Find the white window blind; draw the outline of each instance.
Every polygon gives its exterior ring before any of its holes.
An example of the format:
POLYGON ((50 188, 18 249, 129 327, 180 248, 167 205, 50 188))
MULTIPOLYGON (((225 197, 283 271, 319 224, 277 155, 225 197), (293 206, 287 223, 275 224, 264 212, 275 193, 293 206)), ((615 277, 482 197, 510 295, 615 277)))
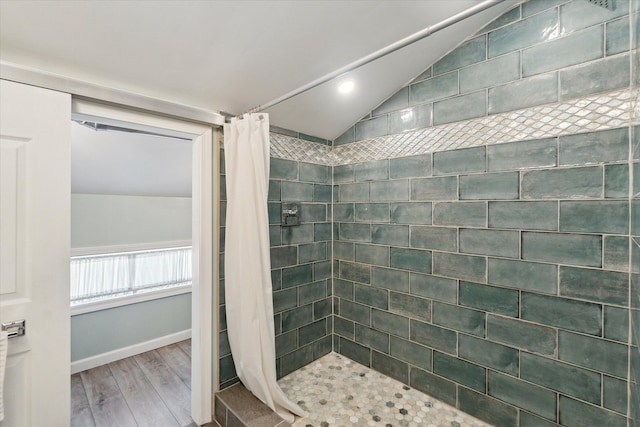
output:
POLYGON ((191 284, 192 276, 192 247, 182 247, 81 256, 71 257, 71 301, 72 305, 115 297, 134 294, 147 291, 191 284))

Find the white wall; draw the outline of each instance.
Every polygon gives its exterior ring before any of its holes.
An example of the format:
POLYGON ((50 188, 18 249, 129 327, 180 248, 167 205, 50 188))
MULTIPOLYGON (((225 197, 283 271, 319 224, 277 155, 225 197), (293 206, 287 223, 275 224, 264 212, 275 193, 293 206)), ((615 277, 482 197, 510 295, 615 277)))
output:
POLYGON ((191 198, 185 197, 163 197, 108 195, 82 194, 71 194, 71 248, 109 246, 187 240, 191 240, 191 198))

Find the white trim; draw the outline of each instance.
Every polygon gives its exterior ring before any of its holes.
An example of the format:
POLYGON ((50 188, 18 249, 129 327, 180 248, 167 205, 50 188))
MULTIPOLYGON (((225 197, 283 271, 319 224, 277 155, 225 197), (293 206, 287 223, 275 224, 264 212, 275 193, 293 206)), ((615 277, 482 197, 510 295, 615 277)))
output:
POLYGON ((75 361, 71 363, 71 375, 89 369, 107 364, 119 360, 149 351, 172 344, 191 338, 191 330, 189 329, 168 335, 132 345, 97 355, 75 361))
POLYGON ((216 142, 214 150, 214 132, 209 129, 194 140, 192 150, 192 168, 193 172, 192 191, 193 208, 192 213, 193 282, 201 285, 193 287, 192 300, 192 372, 198 372, 198 376, 192 374, 192 383, 191 414, 194 421, 199 425, 210 423, 213 416, 212 404, 213 392, 212 385, 217 385, 217 377, 212 377, 212 365, 217 359, 217 333, 213 334, 213 311, 217 304, 213 291, 214 277, 217 277, 217 268, 218 250, 214 248, 214 242, 219 241, 217 229, 212 229, 216 216, 213 212, 214 203, 217 199, 217 187, 212 184, 217 181, 219 165, 217 143, 219 132, 215 132, 216 142), (215 351, 211 345, 216 345, 215 351))
POLYGON ((211 422, 212 416, 212 384, 217 384, 218 380, 212 376, 213 361, 217 359, 217 334, 213 333, 213 310, 217 310, 217 298, 212 292, 213 278, 217 276, 217 260, 219 252, 213 243, 218 240, 218 231, 212 228, 216 217, 213 208, 217 195, 218 150, 213 149, 213 130, 210 126, 162 116, 148 114, 121 107, 72 98, 72 117, 94 117, 112 120, 126 126, 135 126, 188 134, 193 139, 192 152, 192 236, 193 258, 192 303, 192 354, 191 417, 199 425, 211 422))
POLYGON ((165 298, 192 292, 192 284, 172 287, 167 289, 163 289, 116 297, 111 297, 108 299, 80 304, 71 306, 71 316, 79 315, 128 305, 165 298))
POLYGON ((139 94, 132 93, 118 89, 107 87, 28 67, 0 60, 0 75, 2 79, 67 93, 73 95, 136 108, 152 112, 166 114, 213 125, 223 126, 225 117, 218 112, 201 109, 139 94))
POLYGON ((209 126, 173 118, 149 114, 133 110, 129 108, 111 105, 95 101, 89 101, 84 99, 72 98, 72 106, 73 118, 92 120, 96 119, 101 123, 105 123, 162 133, 163 130, 169 130, 167 134, 179 136, 196 137, 202 134, 211 128, 209 126))
POLYGON ((159 249, 183 247, 192 245, 192 240, 178 240, 176 241, 141 243, 105 246, 91 247, 79 247, 71 249, 71 257, 77 256, 94 255, 128 252, 159 249))

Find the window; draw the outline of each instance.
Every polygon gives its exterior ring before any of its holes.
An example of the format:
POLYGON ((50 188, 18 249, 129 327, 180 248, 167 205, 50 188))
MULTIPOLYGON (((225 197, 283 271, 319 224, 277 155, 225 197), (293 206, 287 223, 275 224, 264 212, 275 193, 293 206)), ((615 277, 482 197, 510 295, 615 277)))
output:
POLYGON ((71 306, 118 297, 133 295, 151 291, 191 285, 192 277, 192 246, 135 251, 71 257, 71 306))

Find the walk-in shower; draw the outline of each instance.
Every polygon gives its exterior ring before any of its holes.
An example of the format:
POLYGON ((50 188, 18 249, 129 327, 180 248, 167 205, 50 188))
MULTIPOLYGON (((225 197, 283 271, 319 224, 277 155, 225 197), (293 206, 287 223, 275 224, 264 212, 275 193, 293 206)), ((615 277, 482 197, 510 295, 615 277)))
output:
MULTIPOLYGON (((299 425, 473 425, 473 419, 423 417, 425 404, 447 404, 492 426, 636 426, 640 417, 638 329, 640 306, 640 192, 640 162, 637 40, 639 1, 617 1, 597 6, 586 0, 530 1, 519 4, 490 23, 416 77, 334 141, 324 141, 282 129, 271 129, 271 167, 268 193, 277 374, 288 397, 312 415, 299 425), (282 202, 300 203, 299 226, 281 227, 282 202), (382 374, 404 385, 386 398, 372 380, 382 374), (416 391, 426 393, 428 400, 402 401, 416 391), (358 396, 341 388, 346 381, 357 385, 358 396), (377 408, 366 406, 371 399, 381 402, 377 408), (336 417, 344 409, 349 423, 336 417), (337 370, 351 372, 340 380, 337 370), (382 417, 392 413, 395 422, 382 417)), ((221 300, 220 365, 221 389, 236 384, 232 357, 226 344, 224 304, 221 300)))

